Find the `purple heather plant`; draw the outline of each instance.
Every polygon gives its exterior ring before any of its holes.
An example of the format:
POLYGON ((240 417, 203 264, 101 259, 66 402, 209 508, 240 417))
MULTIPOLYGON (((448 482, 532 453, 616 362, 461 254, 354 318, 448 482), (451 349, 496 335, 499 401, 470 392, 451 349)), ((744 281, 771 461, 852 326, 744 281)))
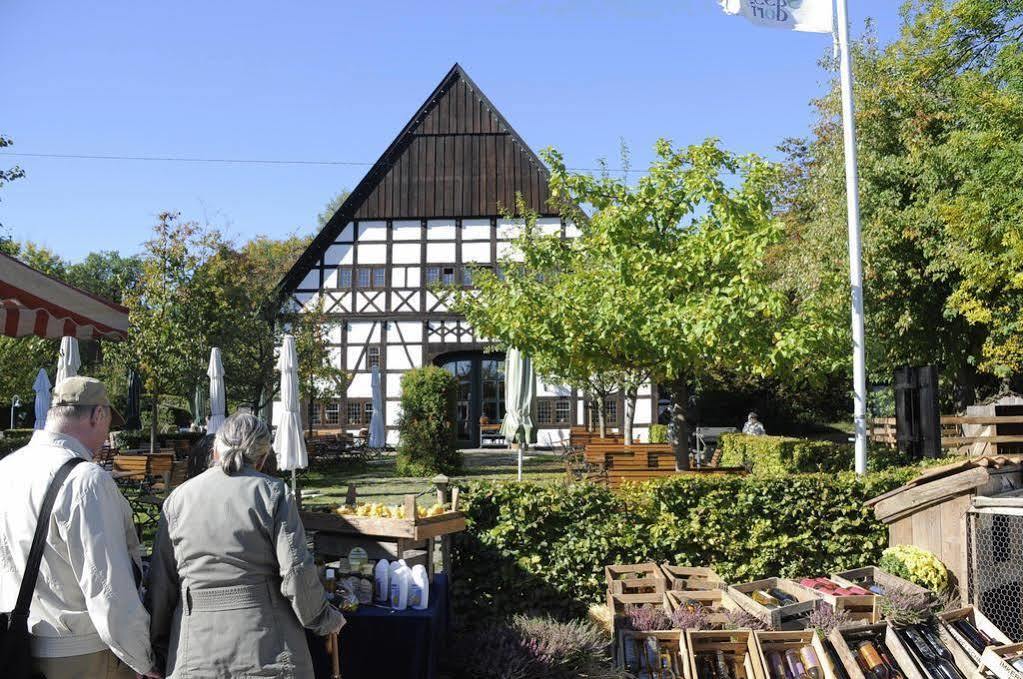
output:
POLYGON ((928 595, 908 589, 903 585, 895 584, 886 587, 885 594, 880 599, 878 606, 882 617, 896 626, 903 626, 917 624, 925 621, 933 615, 932 605, 928 595))
POLYGON ((770 626, 762 620, 742 609, 733 609, 726 612, 726 618, 725 629, 731 629, 769 630, 770 626))
POLYGON ((708 612, 706 608, 702 606, 680 606, 670 616, 671 624, 673 629, 686 630, 686 629, 697 630, 706 629, 708 626, 708 612))
POLYGON ((808 618, 808 624, 810 628, 815 629, 820 637, 824 638, 833 630, 852 623, 852 619, 847 610, 837 610, 828 603, 823 603, 812 612, 808 618))
POLYGON ((661 607, 646 604, 642 605, 629 605, 625 607, 626 624, 629 629, 636 631, 644 631, 667 630, 672 628, 672 623, 668 616, 661 607))

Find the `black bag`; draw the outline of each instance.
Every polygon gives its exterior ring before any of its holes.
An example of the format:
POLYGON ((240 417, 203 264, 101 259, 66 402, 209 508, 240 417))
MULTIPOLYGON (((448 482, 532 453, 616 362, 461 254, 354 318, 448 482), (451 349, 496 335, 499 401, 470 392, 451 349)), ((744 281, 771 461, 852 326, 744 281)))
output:
POLYGON ((52 509, 57 495, 67 476, 76 465, 86 460, 76 457, 61 465, 48 489, 41 507, 23 578, 14 610, 8 613, 0 613, 0 667, 4 668, 3 676, 9 679, 30 679, 31 673, 30 636, 28 630, 28 621, 30 606, 38 576, 46 540, 52 509))

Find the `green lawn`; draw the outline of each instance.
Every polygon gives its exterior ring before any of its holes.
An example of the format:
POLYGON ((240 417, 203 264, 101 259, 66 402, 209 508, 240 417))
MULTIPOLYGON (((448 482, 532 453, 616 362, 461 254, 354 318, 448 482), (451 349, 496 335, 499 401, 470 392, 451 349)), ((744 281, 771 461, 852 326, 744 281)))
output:
MULTIPOLYGON (((356 484, 359 501, 379 502, 386 504, 400 504, 405 494, 429 493, 434 487, 429 478, 400 477, 395 472, 395 456, 389 455, 381 459, 360 465, 316 462, 299 476, 298 483, 305 507, 337 506, 343 504, 348 484, 356 484)), ((464 465, 462 474, 451 477, 452 484, 463 486, 474 480, 516 480, 516 454, 507 450, 464 452, 464 465)), ((556 480, 564 477, 564 463, 558 454, 544 452, 528 452, 523 467, 523 479, 531 481, 556 480)), ((427 501, 433 502, 432 493, 427 501)))

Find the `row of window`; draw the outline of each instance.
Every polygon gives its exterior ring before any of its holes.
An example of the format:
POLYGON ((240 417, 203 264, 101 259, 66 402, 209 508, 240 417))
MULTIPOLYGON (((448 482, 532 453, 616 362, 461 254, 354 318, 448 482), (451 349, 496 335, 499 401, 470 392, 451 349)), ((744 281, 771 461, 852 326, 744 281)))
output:
MULTIPOLYGON (((345 417, 344 422, 341 421, 341 401, 330 401, 313 406, 312 425, 368 425, 372 417, 373 409, 371 400, 348 399, 345 403, 344 413, 345 417)), ((540 398, 537 402, 537 423, 541 425, 567 425, 571 423, 571 400, 540 398)), ((610 398, 604 401, 605 421, 616 422, 618 415, 618 404, 616 399, 610 398)), ((379 365, 379 349, 370 346, 369 360, 374 361, 372 351, 376 350, 375 362, 370 365, 379 365)))
POLYGON ((537 423, 541 425, 567 425, 571 423, 571 401, 567 399, 537 399, 537 423))
MULTIPOLYGON (((359 289, 383 289, 387 287, 386 267, 378 266, 372 267, 368 266, 362 267, 340 266, 338 270, 338 289, 354 288, 359 289)), ((447 266, 428 266, 424 268, 425 276, 425 283, 427 287, 437 284, 450 285, 458 284, 468 287, 473 285, 473 276, 474 270, 480 268, 467 265, 449 265, 447 266)))
POLYGON ((372 400, 358 400, 350 399, 345 402, 344 410, 345 420, 341 421, 342 410, 340 401, 330 401, 314 405, 312 413, 312 425, 317 426, 338 426, 342 425, 355 426, 368 426, 372 418, 373 410, 372 400))

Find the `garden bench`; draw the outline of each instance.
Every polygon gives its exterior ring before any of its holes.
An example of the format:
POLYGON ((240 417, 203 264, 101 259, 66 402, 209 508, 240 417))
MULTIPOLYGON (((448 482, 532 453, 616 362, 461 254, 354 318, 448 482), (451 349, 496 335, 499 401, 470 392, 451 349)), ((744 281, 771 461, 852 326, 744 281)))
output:
POLYGON ((482 416, 479 421, 480 440, 479 444, 482 449, 487 441, 491 443, 496 442, 502 446, 506 444, 506 440, 501 433, 501 423, 490 423, 488 417, 482 416))

